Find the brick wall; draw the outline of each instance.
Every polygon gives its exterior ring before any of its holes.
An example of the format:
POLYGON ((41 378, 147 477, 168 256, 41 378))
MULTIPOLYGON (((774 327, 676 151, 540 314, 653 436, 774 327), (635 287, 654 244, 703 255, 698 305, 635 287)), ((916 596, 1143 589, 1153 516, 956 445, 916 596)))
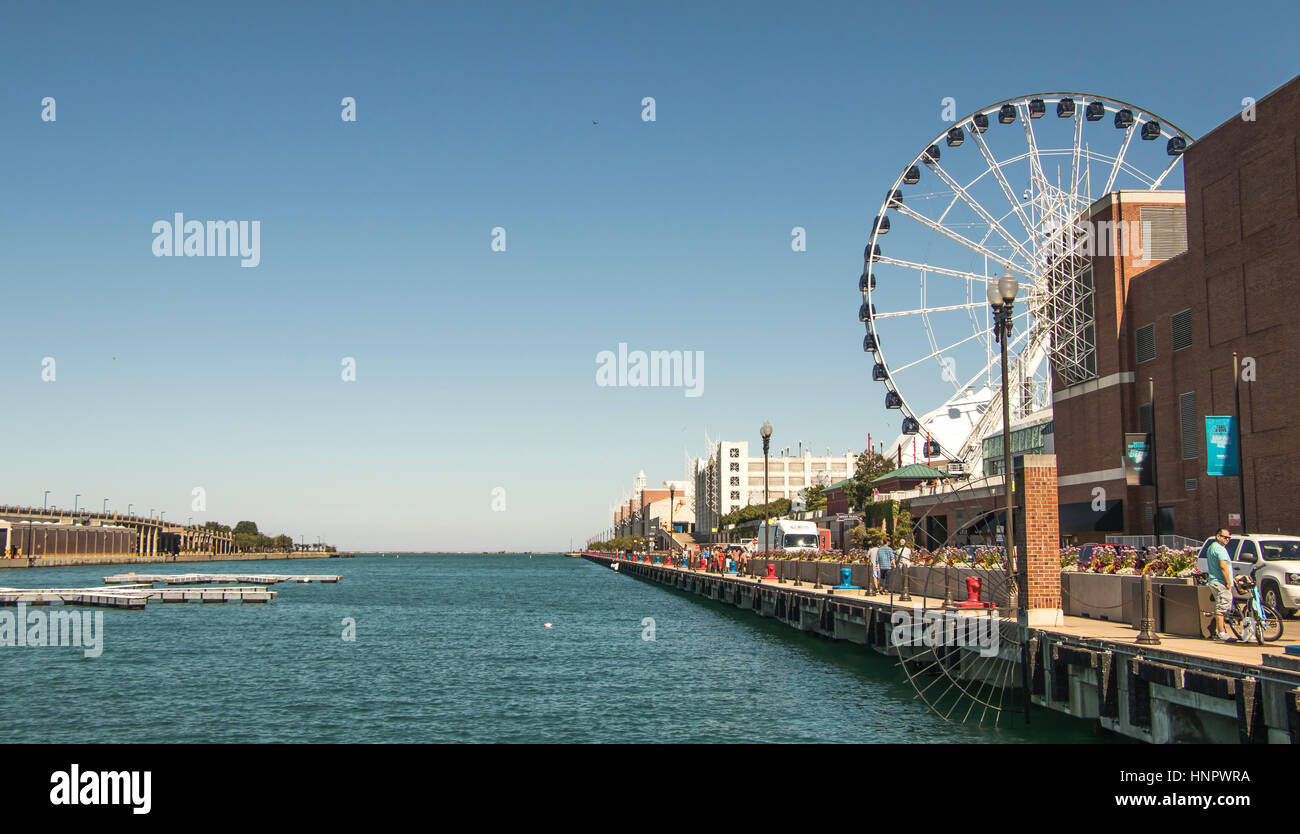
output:
POLYGON ((1023 482, 1025 559, 1028 567, 1028 606, 1031 612, 1037 609, 1059 610, 1061 606, 1057 472, 1055 457, 1050 455, 1026 455, 1024 459, 1023 482))
MULTIPOLYGON (((1148 267, 1127 256, 1095 257, 1094 270, 1098 377, 1131 372, 1134 380, 1057 402, 1054 407, 1056 449, 1062 478, 1121 467, 1123 433, 1139 431, 1138 407, 1148 402, 1148 379, 1154 380, 1160 505, 1174 511, 1174 529, 1161 531, 1202 539, 1239 509, 1238 478, 1206 476, 1204 417, 1233 414, 1232 352, 1255 359, 1257 381, 1242 383, 1242 428, 1246 473, 1246 516, 1253 531, 1299 532, 1293 509, 1300 504, 1300 433, 1294 429, 1294 392, 1300 389, 1300 343, 1295 314, 1300 294, 1300 84, 1298 77, 1258 102, 1254 122, 1236 116, 1191 145, 1183 159, 1184 177, 1172 176, 1166 184, 1175 189, 1185 179, 1188 252, 1148 267), (1184 460, 1178 395, 1195 392, 1195 456, 1184 460), (1171 316, 1190 309, 1192 346, 1173 352, 1171 316), (1155 359, 1138 364, 1135 355, 1135 331, 1154 324, 1155 359)), ((1097 480, 1061 488, 1061 498, 1068 503, 1090 500, 1092 487, 1101 486, 1110 498, 1123 498, 1126 532, 1151 534, 1152 487, 1127 487, 1122 480, 1097 480)), ((1095 219, 1135 221, 1145 200, 1138 192, 1126 192, 1098 210, 1095 219)))

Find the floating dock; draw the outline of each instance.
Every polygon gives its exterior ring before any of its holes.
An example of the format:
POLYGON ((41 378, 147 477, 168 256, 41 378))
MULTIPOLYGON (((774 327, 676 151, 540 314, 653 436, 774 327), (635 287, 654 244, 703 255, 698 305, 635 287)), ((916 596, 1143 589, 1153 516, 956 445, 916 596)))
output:
POLYGON ((145 583, 107 588, 80 588, 26 589, 0 588, 0 605, 8 606, 23 603, 30 605, 52 605, 57 604, 115 608, 142 609, 150 602, 176 603, 185 602, 220 603, 231 602, 265 603, 275 599, 278 594, 264 587, 246 586, 208 588, 155 588, 145 583))
POLYGON ((325 575, 303 574, 299 575, 267 574, 250 575, 238 574, 147 574, 127 573, 103 577, 103 583, 110 585, 135 584, 145 583, 151 585, 158 583, 169 585, 196 585, 218 583, 230 583, 260 585, 262 586, 283 583, 338 583, 341 579, 341 575, 325 575))

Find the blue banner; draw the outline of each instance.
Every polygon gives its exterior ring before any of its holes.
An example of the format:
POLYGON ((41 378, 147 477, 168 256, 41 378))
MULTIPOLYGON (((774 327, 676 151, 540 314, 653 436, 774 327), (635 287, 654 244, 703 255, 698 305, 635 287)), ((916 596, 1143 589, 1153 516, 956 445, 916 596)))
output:
POLYGON ((1213 476, 1238 476, 1238 449, 1236 443, 1236 418, 1231 416, 1206 416, 1205 421, 1207 452, 1207 474, 1213 476))

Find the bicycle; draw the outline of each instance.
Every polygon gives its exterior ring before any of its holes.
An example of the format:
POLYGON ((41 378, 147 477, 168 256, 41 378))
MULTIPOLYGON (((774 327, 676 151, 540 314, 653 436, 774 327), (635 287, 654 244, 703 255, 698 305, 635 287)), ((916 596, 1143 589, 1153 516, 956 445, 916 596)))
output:
MULTIPOLYGON (((1241 574, 1233 578, 1234 593, 1231 609, 1224 617, 1225 623, 1237 640, 1244 642, 1254 642, 1258 645, 1279 640, 1283 633, 1283 620, 1275 609, 1265 606, 1262 602, 1257 581, 1254 576, 1258 566, 1249 575, 1241 574)), ((1205 584, 1207 580, 1206 574, 1197 574, 1198 584, 1205 584)))

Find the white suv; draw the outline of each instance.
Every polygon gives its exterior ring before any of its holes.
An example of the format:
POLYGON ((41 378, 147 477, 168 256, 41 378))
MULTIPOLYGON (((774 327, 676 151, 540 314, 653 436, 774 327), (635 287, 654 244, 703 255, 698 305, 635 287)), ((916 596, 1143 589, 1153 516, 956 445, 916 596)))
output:
MULTIPOLYGON (((1300 537, 1268 534, 1249 534, 1245 536, 1233 535, 1226 546, 1234 576, 1249 573, 1259 564, 1259 569, 1255 576, 1258 581, 1263 604, 1275 610, 1283 617, 1291 617, 1300 607, 1300 537)), ((1197 566, 1200 571, 1207 570, 1206 553, 1213 538, 1206 540, 1198 555, 1197 566)))

